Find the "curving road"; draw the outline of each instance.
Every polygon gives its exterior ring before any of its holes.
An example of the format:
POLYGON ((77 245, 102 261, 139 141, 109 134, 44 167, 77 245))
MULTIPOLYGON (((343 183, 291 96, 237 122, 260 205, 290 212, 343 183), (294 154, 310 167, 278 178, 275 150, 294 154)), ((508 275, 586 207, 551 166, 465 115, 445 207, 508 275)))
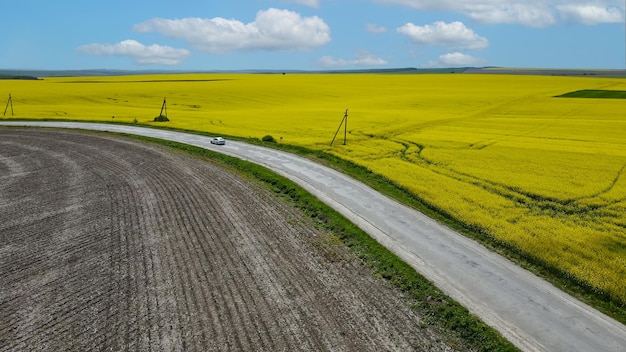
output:
POLYGON ((207 137, 177 132, 130 126, 88 123, 56 122, 1 121, 0 125, 74 128, 134 134, 180 142, 216 151, 263 165, 292 180, 338 211, 390 249, 452 297, 524 351, 624 351, 626 347, 626 326, 582 303, 546 282, 478 244, 421 214, 386 197, 372 189, 338 172, 297 156, 267 148, 230 141, 224 146, 211 145, 207 137))

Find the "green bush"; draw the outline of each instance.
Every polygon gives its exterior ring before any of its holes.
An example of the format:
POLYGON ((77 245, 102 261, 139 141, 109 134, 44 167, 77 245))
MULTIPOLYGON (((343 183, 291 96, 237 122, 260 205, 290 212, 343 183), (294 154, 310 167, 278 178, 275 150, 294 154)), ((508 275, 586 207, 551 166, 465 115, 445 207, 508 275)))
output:
POLYGON ((269 135, 265 135, 262 139, 262 141, 267 142, 276 143, 276 141, 273 136, 269 135))

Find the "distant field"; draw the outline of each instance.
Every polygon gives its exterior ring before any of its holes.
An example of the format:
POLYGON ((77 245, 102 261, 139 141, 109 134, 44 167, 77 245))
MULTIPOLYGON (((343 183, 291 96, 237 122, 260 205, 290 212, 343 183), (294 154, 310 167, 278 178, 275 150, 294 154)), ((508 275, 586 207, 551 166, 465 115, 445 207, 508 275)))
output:
POLYGON ((156 125, 152 120, 159 114, 165 97, 170 121, 161 125, 223 135, 260 138, 268 134, 282 142, 324 151, 357 163, 396 182, 426 202, 483 234, 507 245, 618 302, 626 302, 626 120, 626 101, 621 99, 568 99, 554 98, 572 92, 590 96, 591 92, 626 91, 626 79, 618 78, 506 75, 300 74, 212 74, 105 77, 53 78, 35 81, 0 80, 0 100, 11 94, 16 118, 42 118, 131 122, 156 125), (331 147, 330 143, 347 109, 348 113, 348 142, 343 146, 343 131, 331 147))
POLYGON ((596 98, 619 99, 626 99, 626 91, 612 90, 581 90, 573 92, 567 93, 557 97, 576 98, 596 98))

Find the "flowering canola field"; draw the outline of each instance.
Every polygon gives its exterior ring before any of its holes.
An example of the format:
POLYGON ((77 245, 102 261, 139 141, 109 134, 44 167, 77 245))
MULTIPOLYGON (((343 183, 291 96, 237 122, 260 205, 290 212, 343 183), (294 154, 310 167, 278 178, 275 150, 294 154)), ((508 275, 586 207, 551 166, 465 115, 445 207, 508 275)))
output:
MULTIPOLYGON (((36 81, 0 80, 0 101, 11 93, 15 118, 50 118, 144 123, 209 132, 222 135, 260 138, 268 134, 283 142, 325 151, 359 164, 398 183, 431 205, 440 209, 482 233, 506 244, 619 302, 626 302, 626 99, 559 98, 555 96, 582 89, 626 90, 626 80, 617 78, 493 75, 270 74, 216 74, 48 78, 36 81), (343 125, 332 147, 330 143, 347 110, 347 144, 343 144, 343 125), (165 97, 170 122, 151 122, 160 112, 165 97)), ((10 118, 10 108, 4 118, 10 118)))

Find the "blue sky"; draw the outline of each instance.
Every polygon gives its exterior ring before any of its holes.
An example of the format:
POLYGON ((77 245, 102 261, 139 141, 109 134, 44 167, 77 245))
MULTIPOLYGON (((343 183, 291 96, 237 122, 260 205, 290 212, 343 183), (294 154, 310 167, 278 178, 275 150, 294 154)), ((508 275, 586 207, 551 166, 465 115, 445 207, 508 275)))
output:
POLYGON ((301 70, 417 67, 500 66, 504 67, 626 69, 625 0, 249 0, 190 0, 162 1, 146 0, 70 1, 17 0, 3 3, 0 24, 0 69, 162 69, 185 70, 242 70, 246 69, 301 70))

